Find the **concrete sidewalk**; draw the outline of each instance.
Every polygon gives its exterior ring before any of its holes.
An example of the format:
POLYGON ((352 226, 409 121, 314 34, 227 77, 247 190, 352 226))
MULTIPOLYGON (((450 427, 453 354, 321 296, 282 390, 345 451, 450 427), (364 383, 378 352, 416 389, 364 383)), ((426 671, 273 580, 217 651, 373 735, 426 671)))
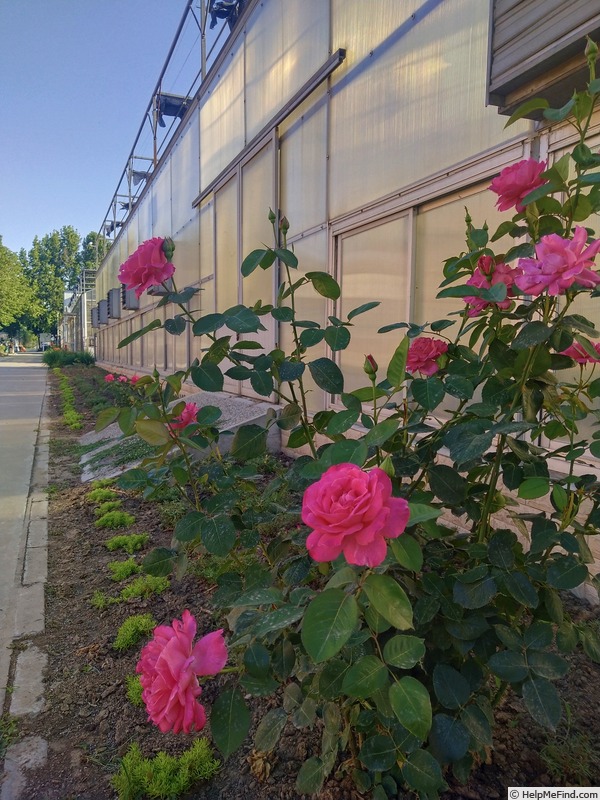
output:
MULTIPOLYGON (((38 353, 13 354, 0 360, 0 712, 18 716, 40 712, 43 707, 43 674, 47 657, 27 638, 44 631, 44 586, 47 574, 47 495, 49 430, 45 421, 44 404, 46 393, 47 369, 38 353)), ((19 798, 23 767, 40 763, 45 743, 23 740, 9 749, 6 756, 1 795, 2 800, 19 798)))

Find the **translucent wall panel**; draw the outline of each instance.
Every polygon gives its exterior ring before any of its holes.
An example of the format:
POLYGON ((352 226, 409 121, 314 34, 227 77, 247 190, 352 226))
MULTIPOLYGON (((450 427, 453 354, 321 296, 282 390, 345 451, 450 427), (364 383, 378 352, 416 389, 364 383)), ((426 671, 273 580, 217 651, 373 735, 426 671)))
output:
POLYGON ((340 365, 344 374, 346 392, 367 385, 362 367, 366 354, 372 354, 384 371, 399 342, 399 336, 397 332, 380 335, 376 331, 382 326, 405 320, 408 311, 410 287, 409 252, 410 219, 405 215, 368 228, 341 235, 338 242, 338 277, 341 287, 340 318, 345 319, 349 311, 366 302, 377 301, 381 303, 375 310, 355 317, 351 329, 352 339, 348 349, 340 351, 340 365))
POLYGON ((170 154, 172 190, 172 235, 176 236, 179 230, 197 216, 197 211, 192 207, 192 203, 199 191, 199 119, 196 113, 188 124, 183 134, 170 154))
POLYGON ((187 326, 186 330, 179 336, 174 337, 174 369, 185 369, 188 367, 190 359, 189 360, 188 345, 190 332, 187 326))
MULTIPOLYGON (((319 231, 294 243, 294 249, 299 261, 299 270, 292 270, 294 276, 312 271, 326 271, 328 243, 326 231, 319 231)), ((327 323, 327 301, 313 290, 310 285, 299 290, 296 295, 296 317, 300 320, 311 320, 317 322, 320 326, 325 327, 327 323)), ((307 399, 310 413, 314 413, 324 408, 326 401, 325 393, 312 381, 307 371, 303 377, 309 392, 307 399)), ((291 326, 287 323, 280 323, 277 335, 279 347, 289 354, 293 353, 294 345, 291 326)), ((325 355, 325 346, 321 344, 310 349, 308 359, 314 360, 325 355)), ((285 271, 282 271, 282 280, 286 280, 285 271)))
MULTIPOLYGON (((497 196, 488 189, 488 183, 474 191, 456 195, 434 207, 424 207, 418 210, 416 230, 415 261, 415 284, 412 320, 420 324, 444 318, 465 306, 460 299, 436 299, 443 276, 443 262, 450 257, 459 255, 466 251, 465 230, 465 205, 468 209, 475 227, 482 227, 486 220, 492 234, 498 224, 508 218, 506 214, 500 214, 495 207, 497 196)), ((506 251, 514 242, 510 239, 497 241, 493 246, 498 253, 506 251)), ((448 335, 452 335, 452 329, 447 330, 448 335)))
POLYGON ((291 226, 290 233, 294 235, 325 222, 327 218, 326 203, 327 169, 327 100, 326 85, 322 85, 280 128, 280 156, 281 208, 290 221, 291 226))
POLYGON ((197 211, 194 209, 194 217, 186 226, 180 229, 174 238, 174 242, 176 247, 173 258, 173 262, 176 268, 174 277, 177 288, 197 284, 200 279, 200 266, 199 261, 200 257, 199 242, 199 221, 197 211))
MULTIPOLYGON (((138 338, 129 346, 132 358, 132 364, 136 367, 142 367, 142 339, 138 338)), ((130 320, 130 334, 137 330, 142 326, 142 320, 140 315, 137 315, 130 320)))
POLYGON ((244 125, 244 54, 242 38, 227 57, 216 81, 210 92, 205 95, 200 111, 201 173, 201 188, 205 188, 231 161, 245 145, 244 125))
MULTIPOLYGON (((214 274, 215 265, 214 240, 214 199, 212 195, 201 204, 199 211, 200 241, 200 276, 202 280, 214 274)), ((204 298, 202 298, 202 307, 204 308, 204 298)))
POLYGON ((152 216, 152 201, 151 194, 147 193, 142 200, 136 210, 136 215, 138 227, 138 239, 139 243, 147 240, 153 237, 152 216))
POLYGON ((171 209, 171 184, 170 161, 167 161, 158 175, 154 177, 151 188, 152 204, 153 236, 163 238, 172 235, 173 231, 171 209))
POLYGON ((504 131, 505 118, 498 116, 496 108, 485 108, 487 44, 489 4, 478 0, 459 0, 425 5, 419 0, 399 2, 365 2, 361 0, 332 0, 333 18, 333 48, 347 47, 347 61, 332 75, 331 118, 331 216, 336 217, 458 162, 527 130, 529 122, 519 123, 504 131))
POLYGON ((253 14, 246 27, 246 107, 247 139, 251 140, 326 60, 329 55, 329 3, 322 0, 305 0, 295 3, 284 0, 264 0, 253 14))
MULTIPOLYGON (((274 179, 274 146, 270 144, 261 150, 247 163, 242 166, 242 250, 240 262, 248 253, 266 244, 273 244, 273 233, 271 224, 268 219, 269 208, 276 207, 274 179)), ((275 297, 275 288, 276 272, 274 267, 266 271, 259 268, 246 278, 242 278, 238 267, 237 271, 241 285, 242 301, 245 305, 254 305, 259 299, 264 304, 273 304, 275 297)), ((261 343, 267 353, 275 347, 275 322, 269 313, 261 317, 262 324, 268 329, 248 336, 261 343)), ((248 383, 242 383, 242 394, 257 397, 248 383)))
MULTIPOLYGON (((215 303, 217 312, 221 312, 233 306, 238 304, 239 292, 239 271, 238 232, 238 180, 236 176, 215 194, 216 261, 215 303)), ((239 393, 239 381, 233 381, 226 377, 224 389, 233 393, 239 393)), ((224 362, 221 367, 225 370, 232 365, 228 362, 224 362)))
POLYGON ((125 238, 127 246, 127 253, 126 257, 134 253, 140 243, 138 236, 138 228, 136 219, 134 217, 127 225, 125 238))
POLYGON ((238 303, 238 283, 239 265, 238 242, 238 208, 237 179, 235 176, 222 188, 215 194, 216 237, 216 311, 223 311, 238 303))
MULTIPOLYGON (((156 363, 156 335, 153 331, 141 338, 142 348, 142 356, 144 368, 149 371, 153 370, 156 363)), ((150 323, 154 317, 154 312, 148 312, 140 315, 140 328, 144 327, 150 323)))

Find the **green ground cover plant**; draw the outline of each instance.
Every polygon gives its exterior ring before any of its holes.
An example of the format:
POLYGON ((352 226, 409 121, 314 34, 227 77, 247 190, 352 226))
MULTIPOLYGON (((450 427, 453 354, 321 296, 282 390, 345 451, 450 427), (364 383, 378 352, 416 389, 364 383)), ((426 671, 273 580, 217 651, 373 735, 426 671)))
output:
POLYGON ((126 675, 126 681, 127 697, 131 704, 137 707, 143 707, 142 692, 143 688, 140 682, 139 675, 126 675))
POLYGON ((210 780, 220 768, 220 762, 214 758, 209 742, 204 738, 198 738, 180 757, 173 757, 163 752, 159 753, 153 758, 144 758, 138 745, 133 743, 124 757, 119 771, 112 781, 120 800, 140 800, 145 797, 160 798, 177 798, 201 781, 210 780))
POLYGON ((135 521, 135 517, 127 512, 119 510, 113 510, 105 513, 98 519, 94 523, 96 528, 111 529, 116 529, 130 527, 135 521))
MULTIPOLYGON (((359 790, 381 800, 405 790, 431 800, 447 789, 450 776, 463 784, 491 747, 497 711, 510 687, 539 726, 556 731, 564 711, 555 683, 568 672, 567 655, 578 649, 600 662, 599 631, 572 621, 561 593, 585 585, 599 587, 588 542, 600 529, 600 486, 586 459, 600 457, 599 379, 593 376, 600 359, 599 330, 579 310, 581 301, 600 296, 600 274, 594 269, 600 243, 591 227, 600 208, 600 157, 584 143, 600 90, 595 74, 597 47, 588 44, 589 84, 561 110, 535 99, 513 114, 509 124, 536 108, 552 121, 567 120, 577 132, 578 144, 554 164, 527 159, 508 167, 491 183, 501 210, 515 210, 495 231, 465 214, 465 249, 443 262, 439 298, 455 298, 456 313, 424 323, 398 321, 377 331, 398 338, 392 357, 381 366, 373 353, 364 358, 364 386, 349 390, 337 356, 350 345, 355 319, 380 305, 374 300, 342 313, 341 288, 333 276, 321 271, 300 272, 297 256, 287 245, 289 221, 271 211, 274 245, 252 251, 241 264, 242 275, 276 268, 279 290, 275 304, 260 301, 201 316, 192 307, 197 288, 173 286, 172 240, 146 241, 121 268, 120 280, 135 288, 140 253, 151 250, 164 271, 159 305, 174 313, 124 338, 121 347, 159 327, 176 336, 188 330, 202 341, 202 357, 165 379, 157 371, 138 380, 129 406, 102 411, 98 429, 118 420, 125 435, 136 433, 155 449, 155 455, 121 477, 117 485, 151 499, 169 486, 190 509, 175 524, 171 546, 155 548, 143 560, 144 571, 157 578, 184 574, 207 555, 220 560, 212 608, 229 638, 216 631, 193 643, 197 625, 187 609, 171 628, 185 650, 195 653, 182 680, 188 688, 221 670, 228 676, 211 708, 211 734, 225 760, 244 742, 252 723, 245 696, 282 698, 262 718, 252 740, 256 751, 271 753, 287 723, 321 731, 320 752, 307 758, 296 777, 298 794, 317 794, 332 771, 351 776, 359 790), (240 426, 226 455, 219 450, 219 408, 177 400, 187 379, 205 393, 223 391, 225 377, 247 382, 258 396, 276 397, 283 409, 269 415, 266 425, 240 426), (275 426, 287 437, 287 447, 306 453, 275 475, 264 474, 268 431, 275 426), (290 349, 265 352, 256 338, 267 315, 289 328, 290 349), (311 289, 328 302, 327 322, 301 318, 298 297, 311 289), (328 408, 310 415, 307 398, 311 383, 336 401, 328 408)), ((154 649, 166 646, 157 635, 140 660, 149 718, 162 721, 161 694, 154 691, 154 649)), ((181 730, 204 725, 204 713, 193 691, 168 707, 181 730)))
POLYGON ((115 551, 121 549, 132 555, 137 551, 141 550, 149 541, 149 535, 144 533, 145 534, 123 534, 112 537, 106 541, 105 545, 109 551, 115 551))
POLYGON ((120 651, 124 651, 136 645, 144 638, 150 635, 157 624, 151 614, 132 615, 124 621, 120 627, 113 643, 113 649, 120 651))
POLYGON ((106 501, 102 503, 94 509, 94 516, 99 517, 103 516, 109 512, 115 511, 121 508, 123 504, 123 500, 117 500, 113 501, 106 501))
MULTIPOLYGON (((59 381, 59 389, 61 396, 63 419, 66 426, 74 430, 82 429, 82 417, 77 411, 75 405, 75 396, 67 377, 58 366, 52 369, 59 381)), ((49 353, 54 351, 46 351, 49 353)))
POLYGON ((50 348, 45 351, 42 357, 42 361, 50 368, 57 369, 75 364, 78 365, 85 365, 90 366, 95 364, 95 358, 88 351, 78 352, 50 348))
POLYGON ((135 574, 140 573, 141 567, 136 562, 133 557, 123 561, 116 561, 108 563, 108 568, 111 574, 112 581, 119 582, 125 580, 135 574))
POLYGON ((130 584, 122 589, 119 596, 119 600, 123 601, 136 598, 147 598, 153 595, 157 595, 169 588, 170 582, 168 578, 155 576, 146 574, 137 578, 130 584))
POLYGON ((102 503, 110 501, 116 501, 120 499, 118 493, 111 489, 102 487, 98 487, 91 490, 86 496, 86 501, 90 503, 102 503))

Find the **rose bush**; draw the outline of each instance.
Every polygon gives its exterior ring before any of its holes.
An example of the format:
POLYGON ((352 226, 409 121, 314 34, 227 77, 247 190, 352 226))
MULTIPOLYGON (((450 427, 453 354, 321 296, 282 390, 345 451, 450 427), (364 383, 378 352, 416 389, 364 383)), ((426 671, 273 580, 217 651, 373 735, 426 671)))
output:
MULTIPOLYGON (((406 790, 433 799, 453 781, 466 782, 471 768, 489 758, 496 712, 508 688, 517 693, 536 722, 554 731, 562 718, 561 700, 553 682, 568 671, 566 655, 578 648, 600 661, 599 632, 571 619, 560 594, 583 584, 598 585, 587 540, 600 530, 600 484, 588 458, 600 458, 600 433, 593 404, 600 396, 600 382, 583 363, 575 383, 571 368, 597 356, 595 323, 572 309, 578 297, 600 297, 595 261, 600 240, 578 223, 600 211, 599 157, 584 142, 599 91, 592 56, 589 86, 562 109, 548 110, 552 120, 568 118, 581 135, 574 149, 550 166, 528 160, 507 168, 491 183, 501 207, 517 211, 494 232, 466 217, 466 249, 444 263, 440 298, 458 298, 460 313, 425 324, 398 322, 380 329, 381 335, 404 333, 386 365, 372 355, 365 357, 365 385, 349 392, 335 354, 349 346, 354 319, 379 305, 372 301, 321 322, 297 318, 296 297, 310 287, 340 310, 340 286, 328 272, 297 272, 298 260, 287 244, 288 221, 271 212, 275 245, 252 251, 240 266, 243 276, 278 265, 280 280, 276 303, 243 304, 202 316, 188 307, 198 289, 164 286, 160 305, 177 309, 163 324, 158 319, 124 339, 121 347, 154 329, 202 337, 201 357, 175 375, 140 377, 129 406, 103 412, 99 427, 117 420, 125 433, 137 433, 156 447, 156 456, 120 478, 120 487, 152 494, 166 484, 175 487, 190 509, 175 525, 170 547, 157 548, 143 563, 152 574, 183 573, 190 560, 212 557, 219 566, 213 612, 227 620, 232 677, 211 708, 211 733, 225 759, 242 743, 251 726, 246 696, 283 698, 262 719, 253 737, 256 751, 270 753, 286 725, 318 730, 320 745, 299 770, 297 792, 317 793, 332 770, 352 775, 358 789, 380 800, 406 790), (204 392, 222 391, 225 377, 249 382, 254 393, 280 401, 265 425, 242 425, 231 439, 227 456, 219 450, 218 408, 203 404, 193 425, 172 429, 186 407, 178 397, 186 380, 204 392), (290 450, 304 448, 295 462, 266 481, 262 467, 271 428, 279 428, 290 450), (290 327, 291 350, 264 352, 255 338, 266 315, 290 327), (306 377, 337 402, 313 415, 308 413, 306 377), (328 355, 313 355, 326 342, 328 355)), ((200 719, 191 669, 182 676, 182 695, 176 665, 189 663, 191 638, 187 633, 181 652, 157 685, 155 721, 188 720, 187 707, 200 719), (168 687, 175 706, 164 713, 168 687)), ((165 636, 148 654, 161 653, 175 635, 165 636)))

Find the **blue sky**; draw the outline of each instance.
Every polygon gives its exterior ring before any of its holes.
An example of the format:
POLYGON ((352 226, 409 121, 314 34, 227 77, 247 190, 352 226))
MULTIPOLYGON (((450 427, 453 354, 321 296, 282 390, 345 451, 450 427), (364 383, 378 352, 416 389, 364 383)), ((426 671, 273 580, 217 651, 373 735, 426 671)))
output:
MULTIPOLYGON (((70 224, 83 236, 101 225, 114 193, 186 5, 186 0, 0 0, 0 29, 3 35, 0 56, 0 231, 5 246, 17 252, 23 247, 28 250, 35 235, 40 236, 70 224)), ((200 60, 197 31, 190 27, 181 57, 191 81, 200 60)), ((180 87, 163 86, 166 91, 181 93, 180 87)))

